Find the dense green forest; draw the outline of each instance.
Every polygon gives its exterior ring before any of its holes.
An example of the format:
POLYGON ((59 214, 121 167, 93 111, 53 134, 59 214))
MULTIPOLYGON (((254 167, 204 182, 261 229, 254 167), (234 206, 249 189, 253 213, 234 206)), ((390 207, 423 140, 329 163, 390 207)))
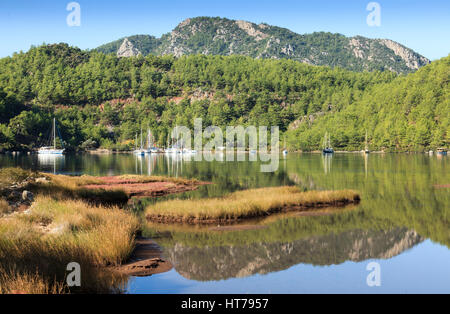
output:
POLYGON ((446 57, 406 76, 388 72, 353 72, 342 69, 308 65, 292 60, 277 60, 257 59, 241 56, 213 56, 195 55, 176 58, 172 56, 144 56, 121 58, 95 51, 88 52, 62 44, 35 46, 27 52, 0 59, 0 150, 25 150, 34 148, 45 139, 53 117, 58 120, 60 130, 68 148, 87 148, 132 149, 135 135, 142 128, 150 127, 160 145, 165 144, 169 130, 177 124, 192 127, 194 118, 203 118, 203 125, 278 125, 286 135, 290 149, 312 150, 318 149, 325 132, 330 131, 333 146, 340 150, 362 149, 366 130, 369 134, 371 149, 383 149, 389 151, 419 151, 448 145, 450 141, 449 128, 450 119, 449 100, 450 57, 446 57))

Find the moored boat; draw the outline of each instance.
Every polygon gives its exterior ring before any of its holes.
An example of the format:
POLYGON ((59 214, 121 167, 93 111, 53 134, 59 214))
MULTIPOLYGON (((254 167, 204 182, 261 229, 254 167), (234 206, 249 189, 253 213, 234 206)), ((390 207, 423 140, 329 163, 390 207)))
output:
POLYGON ((141 130, 140 141, 140 148, 137 147, 137 135, 136 133, 135 144, 135 149, 133 153, 136 155, 141 156, 145 155, 146 152, 144 148, 143 147, 142 128, 141 130))
MULTIPOLYGON (((62 148, 57 148, 57 141, 56 143, 57 134, 56 136, 57 130, 56 124, 56 120, 54 117, 53 121, 53 125, 51 135, 51 141, 53 144, 53 146, 44 146, 39 148, 38 153, 40 155, 63 155, 66 149, 62 148)), ((60 136, 61 147, 62 145, 63 147, 63 142, 60 136)), ((58 134, 59 136, 59 131, 58 134)))
POLYGON ((440 155, 447 155, 447 149, 445 148, 438 148, 436 151, 437 154, 440 155))
POLYGON ((365 148, 364 153, 366 154, 370 154, 369 146, 368 141, 368 134, 366 130, 365 141, 365 148))
POLYGON ((327 131, 324 138, 323 147, 323 154, 334 154, 334 150, 331 145, 331 140, 329 135, 327 131))

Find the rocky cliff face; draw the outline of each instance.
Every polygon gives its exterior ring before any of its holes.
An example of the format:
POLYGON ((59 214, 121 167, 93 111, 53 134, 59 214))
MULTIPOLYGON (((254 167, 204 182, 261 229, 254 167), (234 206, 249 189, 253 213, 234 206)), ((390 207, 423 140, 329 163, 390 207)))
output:
POLYGON ((359 262, 369 259, 388 259, 400 254, 405 251, 423 241, 422 237, 412 230, 400 228, 387 231, 354 230, 335 235, 316 236, 287 243, 258 243, 242 246, 206 247, 188 247, 178 243, 172 248, 166 250, 166 254, 178 273, 186 278, 203 281, 220 280, 231 278, 247 277, 256 274, 263 274, 286 269, 298 264, 328 265, 339 264, 349 261, 359 262))
POLYGON ((169 53, 178 57, 189 54, 228 55, 243 55, 258 58, 287 58, 314 65, 337 66, 356 71, 389 70, 400 73, 407 73, 412 72, 429 63, 429 60, 413 51, 391 40, 383 39, 371 39, 359 36, 349 38, 342 35, 322 32, 302 35, 286 29, 266 24, 257 24, 245 21, 238 21, 221 18, 199 17, 185 20, 181 23, 171 32, 164 35, 159 39, 146 35, 131 36, 125 39, 118 50, 119 42, 112 42, 97 49, 106 53, 116 52, 122 56, 132 55, 136 53, 131 46, 139 47, 143 54, 165 55, 169 53))
POLYGON ((418 54, 394 41, 385 39, 380 39, 379 42, 394 52, 394 54, 402 59, 405 63, 408 68, 416 70, 423 66, 424 66, 430 63, 430 60, 418 54))
POLYGON ((117 52, 117 56, 120 57, 132 57, 140 55, 141 53, 138 49, 137 50, 131 42, 130 42, 128 38, 125 38, 122 43, 117 52))

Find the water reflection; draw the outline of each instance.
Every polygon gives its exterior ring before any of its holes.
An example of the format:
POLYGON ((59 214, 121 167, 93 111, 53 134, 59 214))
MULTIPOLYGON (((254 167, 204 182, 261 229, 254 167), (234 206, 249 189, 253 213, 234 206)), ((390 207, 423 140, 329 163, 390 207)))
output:
POLYGON ((332 164, 333 154, 323 154, 322 157, 323 166, 325 175, 326 175, 331 172, 331 168, 332 164))
POLYGON ((388 259, 398 255, 423 241, 423 238, 414 231, 403 228, 396 228, 388 231, 354 230, 336 234, 331 234, 320 236, 313 236, 290 242, 259 243, 237 246, 191 246, 178 242, 166 249, 165 253, 179 274, 188 279, 202 281, 213 281, 245 277, 257 274, 264 274, 284 270, 298 264, 309 264, 320 266, 341 264, 347 261, 359 262, 371 259, 388 259))
MULTIPOLYGON (((127 154, 92 155, 67 155, 63 159, 39 160, 37 156, 14 156, 0 155, 0 167, 16 166, 53 172, 71 174, 110 175, 131 174, 170 175, 214 182, 195 191, 169 197, 188 198, 217 197, 237 190, 284 185, 295 185, 305 190, 324 190, 353 189, 359 191, 362 197, 361 204, 356 209, 325 216, 286 218, 264 224, 264 228, 229 232, 215 232, 200 230, 170 230, 165 226, 149 226, 145 233, 164 246, 167 256, 174 261, 175 269, 187 278, 198 280, 213 280, 273 272, 285 269, 297 264, 334 265, 349 261, 359 261, 388 258, 387 264, 398 254, 403 257, 402 266, 397 272, 407 272, 409 264, 420 265, 420 271, 424 278, 431 270, 420 264, 420 260, 432 255, 434 260, 450 262, 450 206, 448 156, 413 154, 336 154, 332 157, 319 154, 289 154, 282 159, 278 171, 271 173, 260 173, 260 162, 226 162, 226 154, 222 153, 211 161, 196 161, 194 156, 177 156, 155 155, 140 157, 127 154), (421 243, 425 239, 429 239, 426 251, 418 251, 413 257, 402 252, 421 243)), ((441 263, 447 266, 437 269, 443 277, 450 278, 448 263, 441 263)), ((310 275, 318 285, 324 278, 315 277, 316 271, 312 269, 310 275)))
POLYGON ((39 154, 38 156, 37 154, 38 163, 38 167, 44 171, 51 172, 55 174, 64 171, 65 167, 65 156, 63 155, 39 154))

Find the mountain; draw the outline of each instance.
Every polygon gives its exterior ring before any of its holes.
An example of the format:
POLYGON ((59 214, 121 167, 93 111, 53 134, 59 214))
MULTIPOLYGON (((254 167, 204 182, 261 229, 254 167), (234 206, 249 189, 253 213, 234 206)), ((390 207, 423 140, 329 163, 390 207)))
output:
POLYGON ((170 33, 166 34, 159 38, 147 35, 138 35, 120 39, 97 48, 97 50, 106 53, 113 53, 122 56, 120 49, 124 44, 134 51, 131 55, 165 55, 169 54, 178 56, 193 54, 218 55, 242 55, 258 58, 277 59, 286 58, 313 65, 336 66, 355 71, 390 70, 399 73, 410 73, 431 62, 431 61, 408 48, 396 42, 386 39, 371 39, 359 36, 349 38, 343 35, 321 32, 301 35, 284 28, 263 24, 255 24, 251 22, 214 17, 198 17, 183 21, 170 33))

